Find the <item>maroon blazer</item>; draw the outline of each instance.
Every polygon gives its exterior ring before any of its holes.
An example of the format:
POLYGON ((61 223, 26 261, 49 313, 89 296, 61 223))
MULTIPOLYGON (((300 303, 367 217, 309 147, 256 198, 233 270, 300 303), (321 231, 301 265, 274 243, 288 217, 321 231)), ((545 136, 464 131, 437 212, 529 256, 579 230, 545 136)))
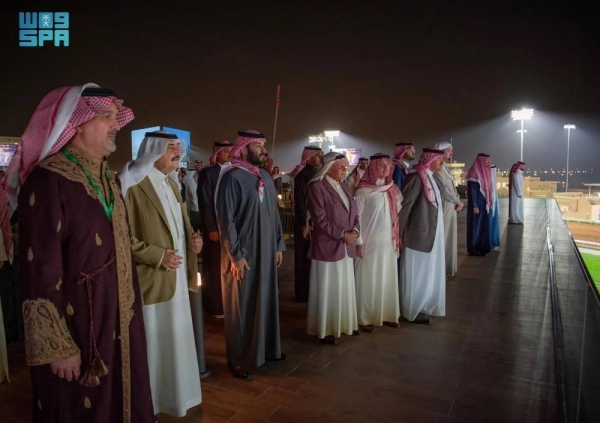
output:
POLYGON ((359 230, 359 224, 358 207, 347 185, 343 183, 340 184, 349 199, 350 210, 346 209, 344 203, 335 189, 324 177, 321 181, 313 182, 308 186, 307 201, 313 227, 312 238, 307 258, 328 262, 335 262, 343 259, 346 254, 346 246, 348 256, 356 258, 356 245, 346 245, 342 237, 342 233, 355 228, 359 230))

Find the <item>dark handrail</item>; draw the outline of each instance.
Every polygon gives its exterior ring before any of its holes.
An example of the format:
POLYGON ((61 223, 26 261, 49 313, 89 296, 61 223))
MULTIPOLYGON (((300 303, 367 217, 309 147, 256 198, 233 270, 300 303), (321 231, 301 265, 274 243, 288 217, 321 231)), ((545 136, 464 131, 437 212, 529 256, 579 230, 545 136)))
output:
POLYGON ((564 356, 565 352, 562 320, 559 303, 559 295, 556 280, 555 261, 554 248, 552 242, 552 238, 549 205, 547 202, 547 246, 549 257, 549 268, 550 266, 549 278, 552 307, 552 314, 555 356, 556 360, 557 388, 557 398, 559 405, 559 420, 566 423, 569 420, 566 412, 566 400, 564 378, 564 356))

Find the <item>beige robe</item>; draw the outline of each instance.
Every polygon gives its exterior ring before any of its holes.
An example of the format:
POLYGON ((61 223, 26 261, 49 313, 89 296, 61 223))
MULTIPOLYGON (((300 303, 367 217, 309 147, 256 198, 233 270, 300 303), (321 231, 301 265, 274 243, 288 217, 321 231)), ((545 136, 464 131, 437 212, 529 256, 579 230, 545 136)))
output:
POLYGON ((434 173, 434 177, 438 185, 442 199, 443 208, 445 246, 446 272, 449 276, 453 276, 456 272, 458 267, 457 260, 457 213, 455 209, 456 205, 463 204, 455 187, 453 178, 447 169, 445 163, 440 171, 434 173))

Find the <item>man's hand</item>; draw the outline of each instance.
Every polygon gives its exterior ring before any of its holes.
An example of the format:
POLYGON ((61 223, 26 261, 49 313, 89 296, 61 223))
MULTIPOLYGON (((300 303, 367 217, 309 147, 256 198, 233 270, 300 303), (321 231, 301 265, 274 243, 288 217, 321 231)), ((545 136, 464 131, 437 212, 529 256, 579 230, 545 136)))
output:
POLYGON ((354 245, 355 241, 356 241, 357 235, 356 231, 353 230, 353 231, 346 232, 344 236, 344 242, 348 245, 354 245))
POLYGON ((279 268, 282 263, 283 257, 281 250, 276 253, 276 258, 277 268, 279 268))
POLYGON ((473 209, 473 213, 475 214, 479 214, 479 209, 478 207, 474 207, 473 209))
POLYGON ((80 376, 81 359, 81 355, 79 352, 76 356, 61 360, 55 361, 50 363, 51 371, 60 378, 65 379, 70 382, 74 379, 78 380, 80 376))
POLYGON ((403 249, 404 247, 403 239, 401 238, 400 238, 398 243, 399 245, 399 249, 403 249))
POLYGON ((177 254, 177 250, 165 249, 165 251, 161 265, 165 270, 170 271, 177 269, 182 263, 182 257, 177 254))
POLYGON ((219 235, 218 231, 211 231, 213 232, 209 232, 209 238, 211 241, 215 241, 215 242, 219 241, 219 235))
POLYGON ((311 240, 313 227, 309 225, 305 226, 302 226, 302 233, 305 239, 307 240, 311 240))
POLYGON ((250 268, 245 258, 242 258, 240 261, 236 262, 232 262, 231 267, 231 271, 235 279, 239 281, 239 280, 243 280, 244 276, 245 269, 250 270, 250 268))
POLYGON ((364 247, 365 246, 361 244, 356 246, 356 252, 358 257, 360 258, 364 258, 365 254, 364 247))
POLYGON ((0 261, 0 269, 3 267, 4 263, 4 261, 0 261))
POLYGON ((202 239, 198 233, 193 233, 192 235, 191 242, 191 246, 192 250, 195 254, 199 254, 201 252, 203 244, 203 240, 202 239))
POLYGON ((464 203, 459 203, 461 204, 456 204, 455 207, 456 212, 460 212, 464 207, 464 203))

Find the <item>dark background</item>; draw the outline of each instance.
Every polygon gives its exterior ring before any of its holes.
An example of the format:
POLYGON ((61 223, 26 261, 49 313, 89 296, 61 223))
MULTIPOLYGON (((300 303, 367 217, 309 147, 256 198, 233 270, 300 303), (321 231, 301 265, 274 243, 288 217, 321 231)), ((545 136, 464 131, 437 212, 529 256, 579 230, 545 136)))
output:
POLYGON ((91 82, 114 89, 134 111, 137 119, 122 130, 118 138, 119 150, 111 159, 116 168, 130 158, 130 130, 162 124, 191 131, 196 155, 206 160, 213 142, 224 138, 234 141, 238 129, 256 129, 266 133, 272 153, 276 86, 282 86, 274 160, 287 172, 298 162, 308 136, 330 128, 343 131, 335 144, 341 147, 362 147, 365 155, 381 151, 392 153, 394 142, 413 141, 420 147, 452 138, 457 161, 471 163, 478 152, 488 152, 502 169, 519 160, 518 123, 510 120, 510 111, 526 105, 537 110, 533 120, 526 122, 525 159, 529 167, 562 168, 566 163, 566 122, 578 125, 571 135, 571 168, 592 168, 600 155, 600 91, 598 87, 600 48, 598 2, 545 2, 541 1, 499 2, 392 2, 348 1, 245 3, 201 1, 191 5, 178 2, 145 2, 135 6, 125 2, 107 2, 87 6, 79 1, 75 6, 56 2, 22 2, 1 12, 0 28, 2 65, 0 120, 0 136, 20 136, 37 104, 45 94, 56 87, 91 82), (18 11, 65 11, 70 13, 70 47, 19 48, 18 43, 18 11))

